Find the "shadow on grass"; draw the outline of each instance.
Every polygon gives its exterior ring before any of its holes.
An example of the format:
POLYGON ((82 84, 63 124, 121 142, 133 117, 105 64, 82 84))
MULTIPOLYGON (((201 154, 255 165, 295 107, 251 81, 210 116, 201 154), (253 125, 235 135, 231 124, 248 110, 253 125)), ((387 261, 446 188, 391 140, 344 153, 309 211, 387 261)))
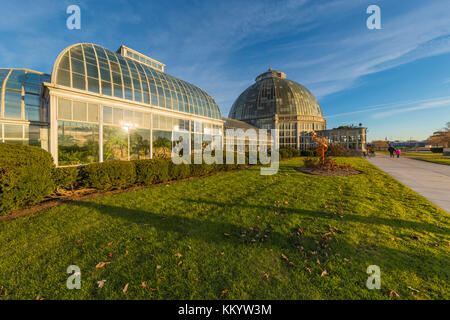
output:
MULTIPOLYGON (((424 231, 435 233, 440 233, 448 235, 450 232, 450 228, 441 227, 435 226, 437 225, 421 222, 417 222, 392 218, 386 218, 371 216, 364 216, 352 214, 348 214, 342 219, 337 215, 335 215, 330 212, 320 212, 308 210, 285 207, 265 206, 243 203, 233 203, 233 206, 239 207, 243 207, 243 209, 257 209, 281 212, 282 211, 287 214, 296 214, 310 216, 315 218, 320 217, 340 221, 363 223, 364 224, 383 225, 396 228, 400 227, 413 229, 420 233, 424 231)), ((182 199, 183 201, 188 202, 212 205, 221 208, 231 204, 209 200, 186 199, 182 199)))
MULTIPOLYGON (((96 210, 102 214, 140 224, 148 224, 162 232, 175 232, 179 234, 179 239, 186 238, 192 238, 200 240, 206 243, 221 244, 232 242, 238 246, 251 246, 260 245, 269 249, 276 247, 289 256, 298 256, 299 252, 297 246, 301 244, 306 251, 319 249, 319 256, 324 254, 328 257, 331 253, 340 253, 353 255, 353 259, 360 259, 362 263, 376 264, 394 271, 400 269, 420 275, 424 279, 436 277, 440 279, 449 278, 448 258, 440 255, 426 253, 423 251, 401 250, 384 246, 378 246, 373 244, 361 245, 356 246, 337 236, 338 241, 330 240, 328 249, 321 249, 317 242, 321 237, 314 238, 310 236, 304 236, 300 239, 293 240, 286 235, 273 231, 269 233, 266 242, 251 243, 248 236, 245 240, 241 236, 242 231, 249 229, 231 223, 206 220, 200 220, 174 215, 163 215, 144 210, 131 209, 85 201, 73 201, 73 205, 85 207, 96 210)), ((423 225, 412 222, 400 220, 357 216, 346 216, 347 221, 375 224, 384 224, 398 227, 399 222, 405 226, 413 228, 419 227, 423 230, 423 225)), ((283 209, 290 213, 314 216, 327 213, 294 209, 235 204, 239 206, 277 210, 283 209)), ((223 203, 210 201, 199 201, 212 205, 223 206, 223 203)), ((186 202, 198 202, 198 200, 185 199, 186 202)), ((361 272, 365 273, 366 265, 361 272)), ((432 228, 428 224, 426 228, 432 228)), ((437 227, 433 227, 434 232, 437 227)))

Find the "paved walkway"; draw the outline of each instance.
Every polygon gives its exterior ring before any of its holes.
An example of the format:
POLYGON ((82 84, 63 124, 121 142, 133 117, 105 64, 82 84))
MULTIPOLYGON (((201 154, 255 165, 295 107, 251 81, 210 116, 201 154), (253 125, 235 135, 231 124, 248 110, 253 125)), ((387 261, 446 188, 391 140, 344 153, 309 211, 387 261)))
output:
POLYGON ((376 166, 415 191, 425 197, 438 206, 450 213, 450 166, 431 163, 423 161, 405 158, 406 157, 395 158, 391 158, 387 155, 377 153, 375 158, 367 158, 370 162, 376 166))

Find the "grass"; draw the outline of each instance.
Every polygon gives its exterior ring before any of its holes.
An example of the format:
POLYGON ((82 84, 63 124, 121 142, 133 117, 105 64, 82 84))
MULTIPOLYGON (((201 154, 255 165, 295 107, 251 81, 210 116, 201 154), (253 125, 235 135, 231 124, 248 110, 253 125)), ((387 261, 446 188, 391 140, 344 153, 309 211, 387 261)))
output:
POLYGON ((295 172, 294 167, 302 165, 303 159, 297 158, 281 163, 279 174, 262 177, 257 167, 200 179, 65 204, 35 215, 0 223, 0 299, 99 299, 399 299, 425 299, 450 299, 450 271, 448 256, 450 234, 449 215, 361 158, 339 158, 338 163, 350 163, 364 174, 348 177, 318 177, 295 172), (381 269, 381 290, 368 290, 366 286, 368 265, 378 265, 381 269), (78 265, 81 269, 81 290, 67 290, 68 265, 78 265), (111 262, 100 268, 95 268, 99 262, 111 262), (101 280, 106 280, 102 289, 96 283, 101 280))
POLYGON ((450 165, 450 158, 436 157, 413 157, 413 159, 429 162, 434 163, 446 165, 450 165))

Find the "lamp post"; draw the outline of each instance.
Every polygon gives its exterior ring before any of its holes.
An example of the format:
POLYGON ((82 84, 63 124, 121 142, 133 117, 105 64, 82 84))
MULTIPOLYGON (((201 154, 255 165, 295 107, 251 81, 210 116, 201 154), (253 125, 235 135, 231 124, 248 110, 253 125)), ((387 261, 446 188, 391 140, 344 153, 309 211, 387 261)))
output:
POLYGON ((122 122, 121 124, 123 129, 124 129, 127 134, 127 156, 128 162, 130 159, 130 151, 131 147, 130 144, 131 140, 130 142, 130 128, 134 128, 139 126, 136 124, 126 122, 122 122))

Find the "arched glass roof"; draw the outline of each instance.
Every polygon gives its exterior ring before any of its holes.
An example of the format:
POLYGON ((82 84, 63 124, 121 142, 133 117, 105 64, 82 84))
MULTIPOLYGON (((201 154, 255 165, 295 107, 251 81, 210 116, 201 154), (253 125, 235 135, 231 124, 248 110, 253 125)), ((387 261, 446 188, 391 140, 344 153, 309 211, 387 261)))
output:
POLYGON ((274 114, 285 115, 307 115, 323 117, 321 108, 315 98, 308 89, 296 82, 286 79, 284 73, 276 71, 269 70, 256 78, 256 82, 242 93, 234 103, 229 114, 229 118, 237 119, 241 121, 265 118, 271 118, 274 114))
POLYGON ((11 119, 38 121, 46 121, 46 116, 40 111, 41 101, 41 97, 42 83, 50 81, 50 76, 36 71, 25 69, 11 69, 0 69, 0 104, 3 110, 0 110, 0 117, 11 119), (22 112, 22 103, 24 107, 22 112))
POLYGON ((152 68, 97 45, 84 43, 74 45, 65 49, 59 56, 54 66, 52 77, 52 82, 61 85, 94 93, 115 97, 181 112, 217 119, 221 119, 221 114, 218 105, 210 95, 198 87, 152 68))

